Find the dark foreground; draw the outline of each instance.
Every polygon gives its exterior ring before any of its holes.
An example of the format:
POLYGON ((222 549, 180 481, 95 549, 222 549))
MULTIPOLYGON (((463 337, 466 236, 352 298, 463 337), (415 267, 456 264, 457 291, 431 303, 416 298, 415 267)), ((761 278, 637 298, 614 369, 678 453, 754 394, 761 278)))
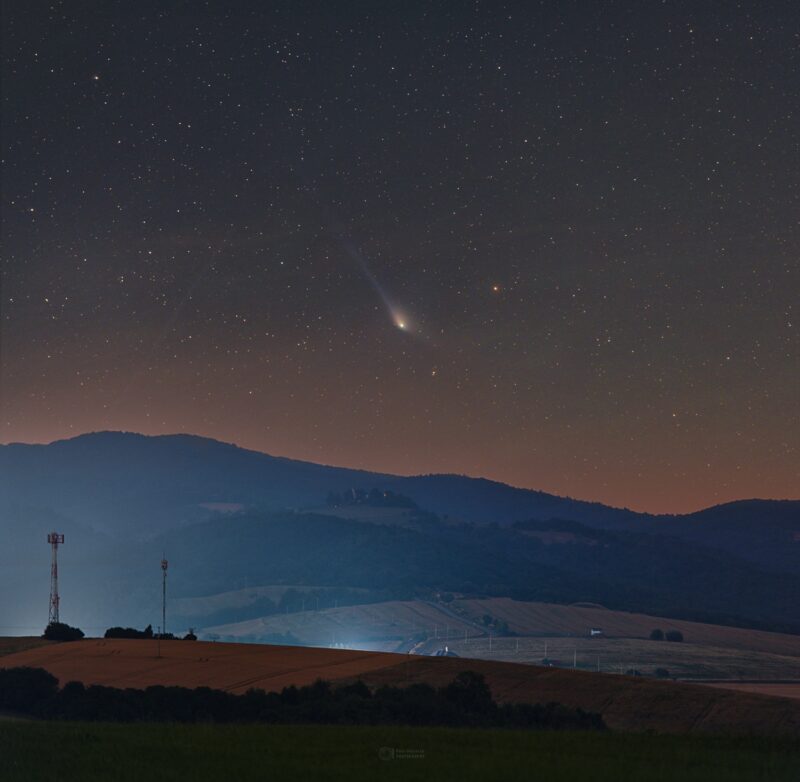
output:
POLYGON ((597 782, 626 779, 719 782, 800 780, 800 745, 797 741, 693 736, 668 736, 575 732, 538 732, 472 729, 316 726, 236 726, 26 722, 0 721, 0 778, 5 782, 102 780, 106 782, 152 780, 215 782, 222 780, 341 780, 348 782, 401 779, 405 781, 429 779, 452 780, 544 779, 555 782, 585 779, 597 782))

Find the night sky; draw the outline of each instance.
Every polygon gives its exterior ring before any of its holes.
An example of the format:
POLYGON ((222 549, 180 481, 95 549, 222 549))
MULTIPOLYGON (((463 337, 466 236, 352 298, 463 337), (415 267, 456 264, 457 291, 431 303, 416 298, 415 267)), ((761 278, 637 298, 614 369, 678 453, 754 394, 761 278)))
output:
POLYGON ((797 496, 800 398, 797 303, 800 286, 800 7, 797 2, 334 2, 6 2, 3 14, 3 223, 1 440, 43 442, 100 429, 196 433, 289 457, 400 473, 459 472, 650 511, 684 511, 735 498, 797 496))

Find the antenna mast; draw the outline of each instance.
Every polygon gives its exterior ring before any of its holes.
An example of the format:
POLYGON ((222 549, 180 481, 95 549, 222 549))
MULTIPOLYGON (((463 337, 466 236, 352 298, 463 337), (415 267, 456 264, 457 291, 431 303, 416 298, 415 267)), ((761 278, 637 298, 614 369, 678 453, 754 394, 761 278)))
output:
POLYGON ((162 619, 161 632, 162 636, 166 636, 166 587, 168 562, 162 555, 161 566, 163 575, 162 588, 162 619))
POLYGON ((52 532, 47 534, 47 542, 51 545, 52 551, 50 589, 48 624, 59 623, 59 604, 60 600, 58 592, 58 575, 57 554, 58 546, 64 543, 64 535, 56 532, 52 532))

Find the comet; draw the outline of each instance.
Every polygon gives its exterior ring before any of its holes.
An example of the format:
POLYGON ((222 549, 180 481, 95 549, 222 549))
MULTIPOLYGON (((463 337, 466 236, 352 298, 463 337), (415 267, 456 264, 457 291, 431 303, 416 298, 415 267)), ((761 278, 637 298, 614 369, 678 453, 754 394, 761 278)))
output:
POLYGON ((415 331, 408 315, 394 304, 390 297, 368 266, 365 260, 353 244, 346 240, 342 242, 346 248, 348 253, 358 264, 365 277, 369 282, 380 298, 393 324, 398 330, 409 333, 415 331))

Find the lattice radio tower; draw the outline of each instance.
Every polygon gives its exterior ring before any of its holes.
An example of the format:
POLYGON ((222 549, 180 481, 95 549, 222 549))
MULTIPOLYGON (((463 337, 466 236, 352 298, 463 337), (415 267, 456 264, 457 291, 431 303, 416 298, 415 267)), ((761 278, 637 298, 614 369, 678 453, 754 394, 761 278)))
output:
POLYGON ((48 624, 59 623, 59 604, 60 600, 58 592, 58 575, 57 554, 58 546, 64 543, 64 535, 56 532, 52 532, 47 534, 47 540, 52 549, 50 588, 49 613, 48 624))

